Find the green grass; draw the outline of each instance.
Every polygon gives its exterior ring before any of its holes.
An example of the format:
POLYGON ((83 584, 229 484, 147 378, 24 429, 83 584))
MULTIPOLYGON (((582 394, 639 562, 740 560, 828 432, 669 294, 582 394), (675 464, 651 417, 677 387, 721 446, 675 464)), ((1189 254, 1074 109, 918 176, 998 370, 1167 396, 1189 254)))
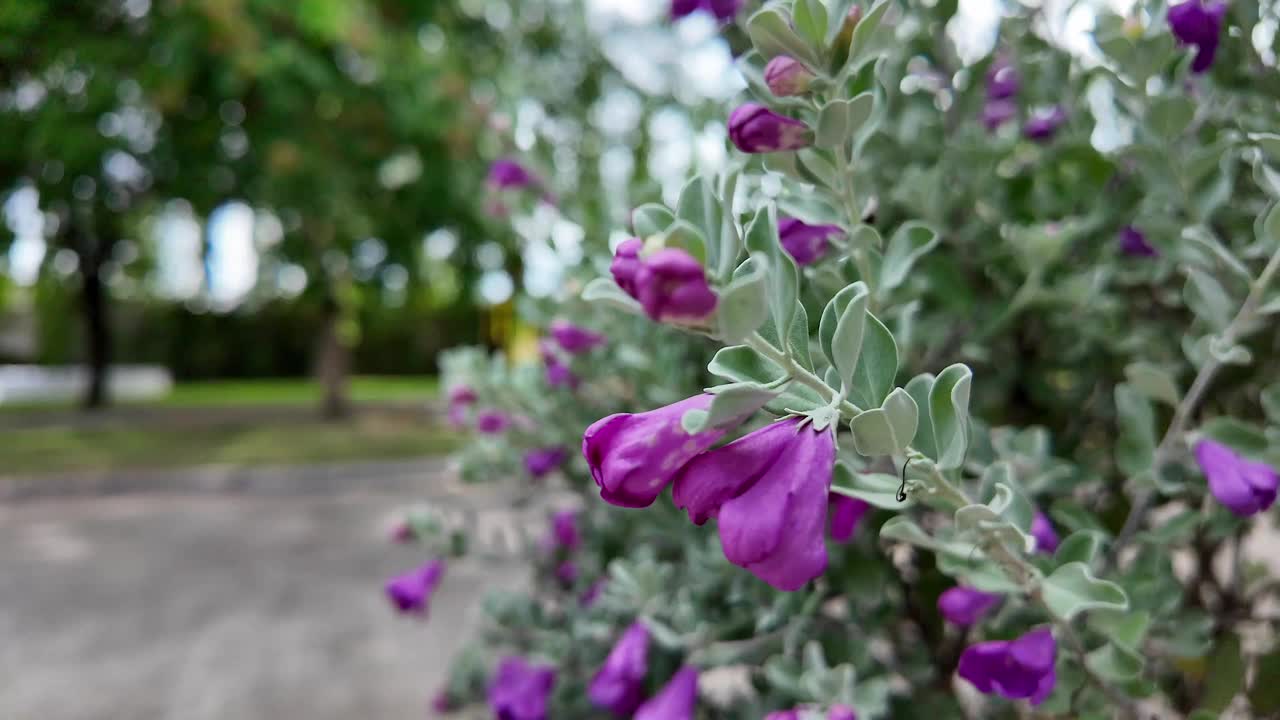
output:
MULTIPOLYGON (((177 383, 168 395, 152 400, 119 403, 131 407, 201 408, 242 406, 247 407, 291 407, 319 405, 322 391, 318 382, 307 378, 270 378, 266 379, 195 381, 177 383)), ((438 380, 433 376, 358 376, 351 379, 350 394, 354 404, 383 403, 412 404, 430 401, 438 395, 438 380)), ((31 410, 70 409, 76 407, 75 401, 51 401, 0 405, 0 412, 18 413, 31 410)))
POLYGON ((224 464, 237 466, 302 464, 371 459, 392 459, 444 454, 456 447, 457 435, 432 423, 364 416, 349 423, 327 423, 314 421, 184 427, 179 423, 126 427, 91 428, 55 427, 6 431, 0 450, 0 474, 12 475, 224 464))

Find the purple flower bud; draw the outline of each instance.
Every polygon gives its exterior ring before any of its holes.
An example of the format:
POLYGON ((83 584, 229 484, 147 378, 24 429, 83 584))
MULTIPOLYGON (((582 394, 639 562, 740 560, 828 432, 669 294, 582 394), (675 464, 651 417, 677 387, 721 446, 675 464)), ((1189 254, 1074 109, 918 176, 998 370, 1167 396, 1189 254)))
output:
POLYGON ((1060 539, 1047 516, 1037 510, 1030 529, 1030 533, 1036 540, 1036 551, 1045 554, 1053 554, 1060 544, 1060 539))
POLYGON ((588 696, 593 705, 621 716, 628 716, 635 712, 643 699, 644 683, 648 668, 647 662, 650 634, 643 622, 637 621, 628 628, 617 642, 591 681, 588 690, 588 696))
POLYGON ((595 581, 583 592, 579 598, 579 606, 585 609, 592 607, 599 598, 607 584, 607 577, 601 577, 595 581))
POLYGON ((493 162, 490 168, 487 181, 490 187, 500 190, 529 187, 537 183, 534 177, 519 163, 509 158, 503 158, 493 162))
POLYGON ((767 153, 799 149, 812 145, 813 135, 809 127, 804 122, 776 113, 759 103, 746 103, 733 110, 728 119, 728 132, 730 139, 739 150, 746 153, 767 153))
POLYGON ((1027 120, 1022 132, 1026 138, 1039 142, 1045 142, 1051 139, 1066 121, 1067 117, 1066 111, 1060 106, 1055 106, 1049 109, 1035 113, 1027 120))
POLYGON ((606 339, 603 335, 575 325, 567 321, 561 320, 554 320, 550 326, 550 334, 565 351, 572 354, 581 354, 604 344, 606 339))
POLYGON ((1276 500, 1280 478, 1272 467, 1263 463, 1247 460, 1225 445, 1209 439, 1204 439, 1197 443, 1194 452, 1197 462, 1207 478, 1209 489, 1215 498, 1237 516, 1248 517, 1268 509, 1276 500))
POLYGON ((560 445, 555 447, 537 448, 527 451, 524 455, 523 460, 525 469, 533 478, 538 479, 542 478, 562 464, 567 459, 568 450, 560 445))
POLYGON ((566 560, 557 566, 555 576, 558 581, 567 588, 572 586, 576 581, 579 575, 578 567, 574 561, 570 560, 566 560))
POLYGON ((700 10, 712 15, 721 22, 727 22, 733 19, 741 9, 744 0, 672 0, 671 7, 671 19, 680 19, 700 10))
POLYGON ((385 590, 387 597, 400 612, 422 615, 427 613, 430 597, 445 572, 445 560, 438 557, 419 568, 393 578, 386 583, 385 590))
POLYGON ((639 707, 632 720, 693 720, 697 696, 698 673, 694 667, 685 666, 679 670, 659 693, 639 707))
POLYGON ((450 405, 457 405, 466 406, 472 404, 477 400, 477 396, 473 389, 465 385, 458 385, 450 389, 448 393, 448 401, 450 405))
POLYGON ((635 281, 642 264, 639 254, 643 247, 643 241, 638 238, 631 238, 620 243, 616 250, 610 269, 617 285, 634 298, 637 293, 635 281))
POLYGON ((1124 254, 1134 257, 1155 257, 1159 255, 1159 251, 1149 243, 1144 234, 1136 227, 1130 225, 1124 227, 1120 232, 1120 249, 1124 254))
POLYGON ((1016 68, 1004 57, 998 57, 989 67, 986 74, 986 95, 989 100, 1001 100, 1011 98, 1016 95, 1020 87, 1020 76, 1016 68))
POLYGON ((826 571, 827 557, 824 535, 829 491, 835 458, 834 437, 830 429, 819 432, 798 417, 773 423, 722 447, 699 455, 686 465, 675 480, 673 499, 677 507, 687 510, 691 520, 699 525, 711 517, 717 517, 722 547, 727 558, 780 590, 795 591, 826 571))
POLYGON ((691 254, 680 248, 665 248, 643 259, 635 278, 635 297, 640 302, 648 316, 655 321, 669 320, 685 320, 694 321, 703 319, 715 309, 718 299, 707 283, 704 268, 691 254))
POLYGON ((796 218, 790 217, 781 217, 778 222, 778 226, 781 245, 795 260, 800 265, 808 265, 820 259, 828 250, 829 238, 843 233, 843 229, 836 225, 809 225, 796 218))
POLYGON ((434 697, 431 704, 431 709, 436 713, 442 715, 448 714, 458 709, 452 697, 447 690, 440 690, 434 697))
POLYGON ((1190 0, 1168 8, 1167 16, 1171 31, 1181 44, 1194 46, 1197 51, 1191 67, 1193 73, 1203 73, 1211 66, 1215 58, 1225 14, 1227 7, 1225 2, 1213 2, 1205 4, 1204 0, 1190 0))
POLYGON ((1018 107, 1012 100, 989 100, 983 107, 982 120, 987 131, 994 131, 1017 115, 1018 107))
POLYGON ((1049 628, 1039 628, 1011 641, 991 641, 974 644, 966 648, 959 661, 958 673, 984 694, 997 694, 1010 699, 1029 699, 1033 705, 1038 705, 1050 695, 1056 683, 1055 669, 1056 643, 1049 628))
POLYGON ((405 544, 415 542, 418 538, 413 526, 407 521, 401 520, 394 525, 390 533, 390 538, 394 543, 405 544))
POLYGON ((974 624, 1002 600, 1002 596, 983 592, 969 587, 957 586, 944 591, 939 597, 937 603, 940 614, 952 623, 961 626, 968 626, 974 624))
POLYGON ((496 718, 503 720, 547 720, 547 702, 556 681, 556 671, 553 667, 531 665, 521 658, 512 656, 501 661, 488 689, 488 702, 496 718))
POLYGON ((767 63, 764 69, 764 79, 771 92, 778 97, 794 96, 804 94, 816 76, 801 63, 790 56, 780 55, 775 57, 767 63))
POLYGON ((712 395, 700 394, 661 408, 638 414, 615 414, 597 421, 586 430, 583 441, 583 452, 604 500, 620 507, 645 507, 651 504, 686 463, 718 441, 724 433, 723 429, 711 429, 692 435, 686 433, 681 425, 681 418, 688 410, 705 410, 710 406, 712 395))
POLYGON ((854 531, 862 519, 871 508, 869 504, 862 500, 835 493, 831 493, 829 497, 829 534, 832 539, 840 543, 848 542, 852 537, 854 531))
POLYGON ((511 423, 510 417, 506 414, 498 410, 489 409, 478 412, 476 423, 476 428, 480 433, 487 434, 499 434, 506 431, 511 423))
POLYGON ((572 551, 580 546, 580 534, 577 523, 577 510, 562 510, 554 513, 552 517, 551 538, 550 545, 554 548, 572 551))
POLYGON ((831 707, 828 713, 827 720, 857 720, 857 716, 855 711, 847 706, 841 705, 836 705, 831 707))

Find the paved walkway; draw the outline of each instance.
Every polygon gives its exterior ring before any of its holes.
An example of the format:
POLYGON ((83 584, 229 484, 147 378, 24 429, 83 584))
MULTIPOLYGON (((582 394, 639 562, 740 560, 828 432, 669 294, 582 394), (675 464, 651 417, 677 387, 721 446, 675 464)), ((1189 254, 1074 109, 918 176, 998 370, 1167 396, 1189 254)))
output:
POLYGON ((459 519, 474 524, 487 548, 508 553, 508 558, 469 559, 453 563, 435 598, 429 622, 415 622, 392 614, 380 592, 384 578, 424 560, 422 549, 389 545, 384 536, 389 523, 416 495, 379 494, 129 494, 112 497, 73 496, 0 504, 0 718, 7 720, 340 720, 423 717, 429 697, 443 680, 449 657, 469 638, 479 618, 478 600, 487 589, 521 583, 520 568, 510 556, 516 543, 512 533, 524 518, 503 507, 454 509, 459 519))

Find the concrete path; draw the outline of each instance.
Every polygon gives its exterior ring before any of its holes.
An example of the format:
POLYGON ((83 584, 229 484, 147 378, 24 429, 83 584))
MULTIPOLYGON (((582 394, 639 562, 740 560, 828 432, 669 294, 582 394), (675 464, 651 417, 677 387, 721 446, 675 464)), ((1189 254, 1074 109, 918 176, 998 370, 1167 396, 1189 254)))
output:
MULTIPOLYGON (((415 496, 375 495, 154 494, 56 498, 0 505, 0 717, 4 720, 328 720, 421 718, 432 693, 443 681, 449 657, 470 637, 479 618, 479 599, 487 589, 520 584, 523 576, 515 558, 455 561, 435 597, 429 621, 417 622, 394 615, 380 593, 384 578, 425 560, 421 549, 387 543, 387 525, 415 496)), ((527 517, 499 508, 458 510, 500 549, 514 550, 511 531, 527 517)))

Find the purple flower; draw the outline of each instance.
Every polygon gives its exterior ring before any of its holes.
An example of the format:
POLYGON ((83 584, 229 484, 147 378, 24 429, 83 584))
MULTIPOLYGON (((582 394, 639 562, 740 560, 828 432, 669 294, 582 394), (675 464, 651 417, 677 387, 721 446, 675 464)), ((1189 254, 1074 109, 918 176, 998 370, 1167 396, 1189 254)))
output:
POLYGON ((1041 628, 1029 632, 1013 641, 991 641, 974 644, 965 649, 959 661, 958 674, 985 694, 997 694, 1010 699, 1029 698, 1032 705, 1038 705, 1050 695, 1056 682, 1055 669, 1056 643, 1049 628, 1041 628))
POLYGON ((990 100, 984 106, 982 116, 983 122, 988 131, 994 131, 1017 115, 1018 107, 1012 100, 990 100))
POLYGON ((568 366, 556 359, 552 359, 546 363, 545 372, 546 380, 549 386, 560 388, 576 389, 580 384, 580 379, 576 374, 572 372, 568 366))
POLYGON ((843 543, 849 541, 861 520, 871 508, 869 504, 862 500, 831 492, 829 496, 829 534, 833 540, 843 543))
POLYGON ((827 720, 857 720, 857 716, 855 711, 847 706, 841 705, 836 705, 831 707, 828 713, 827 720))
POLYGON ((551 547, 571 551, 579 547, 581 538, 577 522, 577 510, 562 510, 554 513, 552 519, 550 542, 551 547))
POLYGON ((506 414, 498 410, 489 409, 480 411, 477 416, 476 424, 476 428, 480 433, 487 434, 499 434, 506 431, 511 423, 510 417, 506 414))
POLYGON ((456 429, 461 429, 466 427, 469 415, 468 407, 461 405, 452 405, 448 408, 447 417, 450 426, 456 429))
POLYGON ((800 265, 808 265, 818 260, 826 253, 829 243, 828 239, 832 236, 842 234, 844 230, 836 225, 809 225, 796 218, 783 217, 779 219, 778 226, 781 245, 800 265))
POLYGON ((827 563, 824 529, 835 454, 834 436, 830 429, 819 432, 797 417, 773 423, 722 447, 699 455, 687 464, 675 480, 674 499, 676 506, 687 510, 691 520, 699 525, 711 517, 717 517, 722 547, 727 558, 780 590, 795 591, 825 571, 827 563))
POLYGON ((450 405, 466 406, 476 402, 477 396, 473 389, 465 385, 459 385, 451 388, 448 394, 448 401, 450 405))
POLYGON ((1227 6, 1225 2, 1213 2, 1206 5, 1203 0, 1190 0, 1169 8, 1167 14, 1168 21, 1173 34, 1181 44, 1196 46, 1197 52, 1191 67, 1193 73, 1203 73, 1212 65, 1219 42, 1223 21, 1227 6))
POLYGON ((999 57, 990 64, 985 77, 987 98, 991 100, 1003 100, 1011 98, 1016 95, 1020 87, 1020 76, 1016 68, 1004 57, 999 57))
POLYGON ((547 720, 547 701, 556 680, 556 671, 553 667, 531 665, 521 658, 512 656, 501 661, 488 689, 488 702, 497 720, 547 720))
POLYGON ((607 584, 607 577, 601 577, 592 583, 588 587, 579 597, 579 605, 583 608, 591 608, 599 598, 607 584))
POLYGON ((393 578, 386 583, 385 590, 387 597, 400 612, 422 615, 427 613, 430 597, 444 574, 446 565, 444 559, 438 557, 419 568, 393 578))
POLYGON ((696 702, 698 674, 696 668, 685 666, 679 670, 659 693, 639 707, 632 720, 693 720, 696 702))
POLYGON ((681 427, 681 417, 689 410, 707 410, 713 397, 709 394, 700 394, 661 408, 638 414, 615 414, 598 420, 586 430, 583 440, 583 452, 604 500, 620 507, 645 507, 651 504, 687 462, 719 440, 725 430, 716 428, 690 435, 681 427))
POLYGON ((1036 551, 1045 554, 1053 554, 1059 546, 1060 539, 1047 516, 1037 510, 1030 529, 1030 533, 1036 540, 1036 551))
POLYGON ((744 0, 672 0, 671 7, 671 19, 680 19, 698 11, 703 11, 712 15, 721 22, 727 22, 733 19, 742 7, 744 0))
POLYGON ((687 251, 677 248, 665 248, 643 259, 635 278, 635 297, 640 302, 648 316, 656 322, 667 319, 682 320, 699 320, 707 316, 715 309, 718 298, 708 285, 703 266, 687 251))
POLYGON ((644 244, 640 238, 631 238, 618 244, 610 269, 617 285, 634 298, 637 293, 635 281, 642 264, 639 254, 644 244))
POLYGON ((405 520, 401 520, 394 525, 390 534, 390 538, 393 542, 401 544, 406 544, 414 542, 418 539, 412 524, 405 520))
POLYGON ((536 181, 529 171, 516 161, 509 158, 503 158, 495 161, 491 164, 487 181, 490 187, 501 190, 528 187, 534 185, 536 181))
POLYGON ((780 55, 775 57, 767 63, 764 69, 764 79, 771 92, 778 97, 801 95, 807 91, 815 76, 807 67, 790 56, 780 55))
POLYGON ((740 151, 747 153, 768 153, 803 148, 812 144, 813 135, 809 127, 802 121, 778 114, 758 103, 746 103, 733 110, 728 119, 728 137, 740 151))
POLYGON ((591 681, 588 690, 588 696, 594 706, 622 716, 628 716, 635 711, 643 699, 644 683, 648 668, 647 662, 650 634, 643 622, 637 621, 628 628, 617 642, 591 681))
POLYGON ((988 593, 964 586, 957 586, 944 591, 939 597, 937 603, 939 611, 949 622, 961 626, 968 626, 974 624, 1002 600, 1002 596, 988 593))
POLYGON ((454 711, 458 708, 452 697, 447 690, 440 690, 434 697, 431 704, 431 709, 438 714, 444 715, 454 711))
POLYGON ((555 447, 538 448, 527 451, 524 455, 523 460, 525 469, 533 478, 538 479, 542 478, 562 464, 567 459, 568 450, 560 445, 555 447))
POLYGON ((563 585, 570 588, 577 580, 579 573, 576 563, 571 560, 565 560, 556 567, 555 574, 556 579, 563 585))
POLYGON ((1248 517, 1268 509, 1277 500, 1277 489, 1280 482, 1276 471, 1266 464, 1247 460, 1225 445, 1209 439, 1204 439, 1197 443, 1194 453, 1198 463, 1207 478, 1209 489, 1215 498, 1237 516, 1248 517))
POLYGON ((554 320, 550 326, 550 334, 559 345, 567 352, 574 354, 586 352, 604 344, 606 340, 605 336, 575 325, 565 320, 554 320))
POLYGON ((1144 234, 1136 227, 1129 225, 1120 230, 1120 249, 1124 254, 1135 257, 1155 257, 1159 255, 1159 251, 1149 243, 1144 234))
POLYGON ((1042 142, 1050 140, 1066 121, 1067 117, 1066 111, 1060 106, 1054 106, 1050 109, 1035 113, 1028 119, 1023 129, 1024 136, 1032 141, 1042 142))
POLYGON ((763 720, 800 720, 802 710, 798 708, 774 711, 767 714, 763 720))

